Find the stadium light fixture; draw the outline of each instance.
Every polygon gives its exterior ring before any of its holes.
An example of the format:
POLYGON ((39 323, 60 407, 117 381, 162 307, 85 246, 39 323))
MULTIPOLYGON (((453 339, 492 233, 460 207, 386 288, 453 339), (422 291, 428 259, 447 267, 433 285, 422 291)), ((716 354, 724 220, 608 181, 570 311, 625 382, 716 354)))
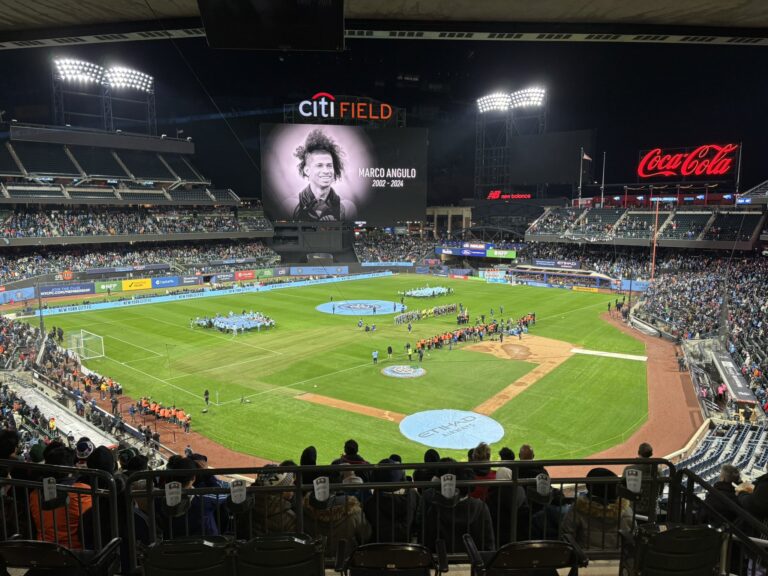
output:
POLYGON ((86 83, 102 83, 104 75, 104 70, 101 66, 85 61, 73 59, 55 59, 54 64, 58 77, 63 80, 68 81, 86 83))
POLYGON ((477 99, 478 112, 482 114, 494 111, 506 111, 511 107, 512 101, 509 94, 501 92, 497 92, 477 99))
POLYGON ((540 87, 532 87, 520 90, 519 90, 510 94, 511 104, 511 108, 535 107, 539 107, 543 106, 544 100, 546 93, 545 89, 540 87))
POLYGON ((478 110, 480 114, 497 111, 503 112, 512 109, 534 107, 539 107, 543 106, 546 93, 546 89, 539 87, 531 87, 510 93, 498 92, 482 97, 477 100, 478 110))
POLYGON ((154 91, 154 81, 153 77, 142 72, 135 70, 119 66, 114 66, 107 69, 104 73, 104 82, 111 88, 121 89, 122 88, 128 88, 150 93, 154 91))

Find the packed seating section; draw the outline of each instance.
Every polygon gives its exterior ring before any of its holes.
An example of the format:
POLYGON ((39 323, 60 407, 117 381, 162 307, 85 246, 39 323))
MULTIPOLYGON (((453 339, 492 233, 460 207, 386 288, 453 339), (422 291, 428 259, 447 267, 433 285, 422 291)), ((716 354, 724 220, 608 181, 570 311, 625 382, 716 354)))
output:
POLYGON ((248 214, 238 216, 238 212, 228 208, 198 208, 160 207, 136 209, 120 208, 90 208, 86 207, 70 208, 59 207, 40 209, 25 207, 9 212, 0 212, 0 236, 5 238, 102 236, 156 234, 164 235, 186 233, 219 233, 264 230, 272 229, 268 220, 248 214))
POLYGON ((397 236, 378 231, 371 231, 356 240, 354 246, 355 254, 360 262, 419 262, 426 258, 433 258, 436 243, 434 239, 424 238, 413 236, 397 236))
POLYGON ((58 272, 62 270, 83 271, 92 268, 108 268, 134 266, 149 264, 170 264, 180 266, 183 270, 192 272, 199 271, 211 261, 250 258, 257 259, 248 266, 273 265, 279 261, 279 255, 259 241, 220 241, 169 243, 143 246, 119 245, 112 247, 55 247, 44 251, 34 250, 21 250, 0 256, 0 283, 6 283, 58 272))

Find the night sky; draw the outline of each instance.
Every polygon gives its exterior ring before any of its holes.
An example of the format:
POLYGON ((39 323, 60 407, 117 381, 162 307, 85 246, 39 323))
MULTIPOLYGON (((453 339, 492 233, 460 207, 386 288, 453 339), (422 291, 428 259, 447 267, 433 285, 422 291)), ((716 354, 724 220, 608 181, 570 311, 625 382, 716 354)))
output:
POLYGON ((768 178, 764 159, 768 153, 767 123, 768 81, 765 76, 767 54, 763 48, 742 46, 724 47, 711 46, 538 43, 501 43, 359 40, 347 42, 347 50, 342 54, 218 51, 210 50, 202 40, 93 45, 62 50, 21 50, 0 52, 0 109, 8 110, 4 119, 43 123, 52 122, 51 59, 56 56, 80 58, 103 64, 120 63, 155 76, 158 130, 173 135, 179 127, 197 143, 197 166, 219 186, 228 186, 244 197, 260 195, 258 123, 281 121, 283 104, 302 100, 319 91, 368 96, 406 108, 409 126, 430 128, 429 203, 450 203, 472 195, 474 142, 474 99, 499 89, 515 90, 534 84, 545 85, 549 96, 548 130, 596 129, 597 137, 596 155, 608 154, 606 182, 633 182, 638 150, 656 146, 684 146, 715 142, 743 142, 742 190, 768 178), (217 108, 230 116, 229 125, 218 115, 217 108))

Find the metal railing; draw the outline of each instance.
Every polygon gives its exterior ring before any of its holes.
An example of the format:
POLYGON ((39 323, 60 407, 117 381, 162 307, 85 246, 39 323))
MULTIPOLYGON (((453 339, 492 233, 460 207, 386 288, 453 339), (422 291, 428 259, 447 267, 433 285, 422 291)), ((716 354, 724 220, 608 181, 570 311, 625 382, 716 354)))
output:
POLYGON ((506 543, 532 539, 571 537, 583 547, 590 559, 619 559, 622 537, 644 521, 691 525, 707 523, 721 528, 729 536, 722 550, 721 572, 754 576, 768 563, 768 526, 735 503, 732 499, 688 470, 678 470, 666 459, 612 459, 600 460, 513 461, 460 463, 370 464, 211 469, 204 468, 143 471, 125 477, 92 470, 34 465, 16 461, 0 461, 0 528, 3 540, 18 535, 35 540, 43 536, 67 546, 102 549, 114 534, 123 537, 121 558, 124 574, 138 569, 143 547, 162 540, 247 541, 260 536, 302 532, 325 540, 326 565, 333 565, 340 539, 357 546, 369 542, 418 542, 433 548, 438 539, 444 540, 450 562, 467 562, 461 536, 469 532, 481 550, 492 550, 506 543), (215 476, 257 476, 257 483, 238 480, 226 484, 215 476), (55 491, 45 500, 45 477, 56 478, 55 491), (614 469, 619 475, 586 475, 586 469, 614 469), (488 471, 505 469, 495 480, 488 471), (30 504, 36 497, 40 506, 30 504))
POLYGON ((492 550, 502 543, 539 538, 558 538, 565 530, 584 543, 591 558, 619 558, 619 532, 640 521, 654 520, 665 512, 656 506, 656 497, 644 498, 642 494, 660 496, 676 473, 673 465, 664 459, 615 459, 603 460, 466 463, 447 462, 412 464, 305 466, 148 471, 131 475, 124 491, 127 509, 138 511, 127 516, 124 534, 128 540, 129 566, 138 566, 140 548, 161 539, 212 538, 230 537, 239 540, 285 532, 304 533, 325 539, 329 564, 341 539, 357 545, 369 542, 418 542, 432 547, 437 538, 444 540, 451 562, 467 562, 461 536, 470 532, 481 550, 492 550), (573 466, 615 468, 619 473, 628 466, 652 471, 643 480, 640 495, 625 488, 621 477, 588 478, 582 475, 568 476, 573 466), (270 475, 275 481, 240 486, 215 480, 215 476, 247 476, 270 475), (457 478, 455 497, 444 497, 440 478, 449 472, 457 478), (316 496, 313 481, 320 476, 328 479, 329 498, 323 502, 316 496), (508 468, 507 480, 489 479, 482 474, 475 477, 471 470, 484 472, 499 467, 508 468), (174 479, 183 485, 176 502, 166 488, 174 479), (415 477, 431 479, 414 481, 404 473, 416 469, 415 477), (286 473, 293 474, 293 480, 285 485, 280 481, 286 473), (342 481, 341 475, 357 477, 357 482, 342 481), (546 467, 547 481, 536 477, 546 467), (398 481, 379 481, 386 475, 398 481), (567 465, 570 471, 558 472, 567 465))

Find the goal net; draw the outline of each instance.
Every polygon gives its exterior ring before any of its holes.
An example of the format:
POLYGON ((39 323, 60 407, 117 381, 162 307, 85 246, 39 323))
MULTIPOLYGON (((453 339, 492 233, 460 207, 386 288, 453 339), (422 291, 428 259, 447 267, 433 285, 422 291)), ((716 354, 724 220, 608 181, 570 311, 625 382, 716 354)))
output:
POLYGON ((77 353, 81 360, 85 360, 104 357, 104 348, 103 337, 85 330, 80 330, 79 333, 75 332, 70 334, 69 348, 77 353))

